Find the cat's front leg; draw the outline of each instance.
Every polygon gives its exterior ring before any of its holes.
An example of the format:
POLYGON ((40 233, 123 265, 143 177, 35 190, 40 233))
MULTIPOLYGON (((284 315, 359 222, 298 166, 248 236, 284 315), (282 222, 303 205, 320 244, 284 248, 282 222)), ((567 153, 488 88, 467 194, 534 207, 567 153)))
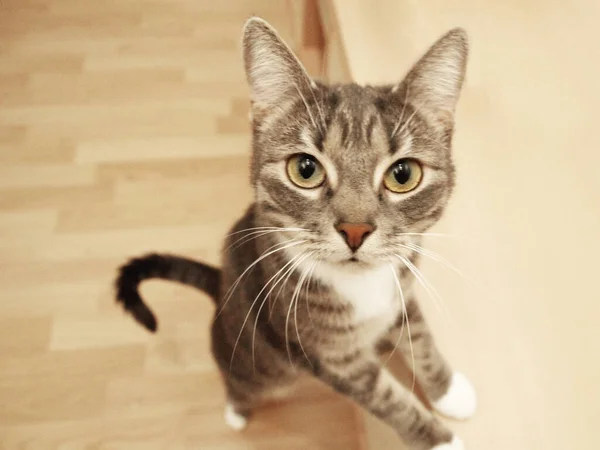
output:
POLYGON ((414 395, 409 391, 385 369, 373 354, 358 351, 352 354, 322 356, 313 367, 313 373, 340 393, 349 397, 368 411, 394 428, 400 437, 415 450, 463 450, 462 443, 416 399, 414 395))
POLYGON ((471 417, 475 412, 477 401, 475 390, 465 376, 458 372, 454 372, 441 354, 435 343, 434 339, 416 300, 412 297, 407 299, 406 316, 401 315, 393 331, 385 340, 386 350, 390 347, 395 347, 402 352, 411 368, 414 372, 421 388, 430 400, 434 408, 443 415, 457 419, 466 419, 471 417), (405 322, 408 317, 408 326, 405 322))

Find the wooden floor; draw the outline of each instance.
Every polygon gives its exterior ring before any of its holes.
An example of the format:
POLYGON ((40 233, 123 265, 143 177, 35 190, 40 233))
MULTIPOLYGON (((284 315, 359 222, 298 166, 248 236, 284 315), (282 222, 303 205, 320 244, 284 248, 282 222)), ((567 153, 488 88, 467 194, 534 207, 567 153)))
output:
POLYGON ((294 35, 287 2, 263 1, 153 0, 3 0, 0 6, 0 446, 1 450, 100 449, 245 449, 358 449, 361 445, 354 407, 326 389, 309 382, 296 399, 261 410, 247 431, 236 435, 222 421, 223 391, 209 352, 208 331, 213 308, 207 297, 186 288, 150 281, 142 290, 160 318, 161 330, 155 337, 146 333, 114 305, 111 283, 117 266, 130 256, 149 251, 171 251, 218 263, 221 237, 251 199, 248 178, 249 131, 247 113, 248 100, 238 47, 243 22, 252 12, 266 17, 288 38, 294 35))

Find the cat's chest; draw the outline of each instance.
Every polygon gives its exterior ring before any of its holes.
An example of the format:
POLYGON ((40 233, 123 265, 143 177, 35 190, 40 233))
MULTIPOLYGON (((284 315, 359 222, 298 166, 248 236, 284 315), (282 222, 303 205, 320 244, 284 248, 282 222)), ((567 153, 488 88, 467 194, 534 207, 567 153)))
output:
POLYGON ((390 266, 385 265, 380 267, 354 273, 330 268, 322 273, 323 281, 328 284, 331 290, 344 301, 351 305, 353 312, 353 321, 358 324, 375 320, 385 322, 384 327, 395 320, 400 310, 400 300, 396 278, 390 266))

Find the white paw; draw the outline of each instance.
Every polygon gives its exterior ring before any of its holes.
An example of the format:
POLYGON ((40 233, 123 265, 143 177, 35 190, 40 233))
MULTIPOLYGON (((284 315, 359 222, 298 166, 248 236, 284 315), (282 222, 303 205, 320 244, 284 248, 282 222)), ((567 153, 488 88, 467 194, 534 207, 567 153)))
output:
POLYGON ((463 443, 458 437, 454 436, 452 441, 448 443, 441 444, 434 447, 432 450, 464 450, 465 448, 463 443))
POLYGON ((233 429, 237 431, 243 430, 247 425, 247 419, 243 416, 237 413, 234 408, 232 404, 227 404, 225 408, 225 412, 224 417, 226 423, 233 429))
POLYGON ((474 415, 477 405, 477 396, 474 388, 467 378, 461 373, 455 372, 452 377, 449 389, 445 395, 433 404, 434 409, 445 416, 456 419, 468 419, 474 415))

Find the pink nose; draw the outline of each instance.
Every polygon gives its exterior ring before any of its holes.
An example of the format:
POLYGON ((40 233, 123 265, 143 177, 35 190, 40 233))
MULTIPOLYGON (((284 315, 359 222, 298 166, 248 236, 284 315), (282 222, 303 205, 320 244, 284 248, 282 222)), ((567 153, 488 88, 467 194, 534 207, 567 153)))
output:
POLYGON ((373 225, 366 223, 341 223, 336 226, 336 230, 342 235, 350 249, 354 252, 362 245, 367 236, 373 232, 375 228, 373 225))

